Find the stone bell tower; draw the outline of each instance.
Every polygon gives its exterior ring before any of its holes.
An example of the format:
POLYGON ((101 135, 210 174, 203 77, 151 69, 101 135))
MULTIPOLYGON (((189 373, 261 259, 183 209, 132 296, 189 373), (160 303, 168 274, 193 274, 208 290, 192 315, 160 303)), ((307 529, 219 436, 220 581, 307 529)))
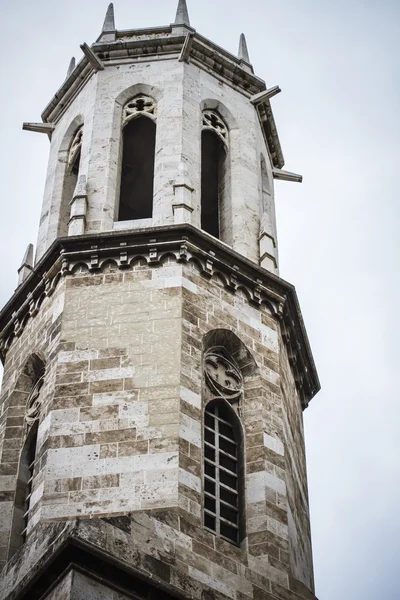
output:
POLYGON ((279 274, 273 179, 301 180, 300 176, 282 170, 284 163, 270 102, 280 88, 269 88, 254 74, 243 35, 237 57, 214 44, 191 28, 185 0, 180 0, 173 25, 137 30, 116 30, 111 4, 99 39, 91 46, 82 44, 83 57, 77 64, 72 60, 65 80, 42 114, 42 123, 25 123, 23 128, 50 136, 50 157, 35 257, 30 245, 19 270, 18 288, 0 314, 0 354, 5 367, 1 397, 0 461, 0 600, 72 600, 179 599, 288 600, 315 598, 314 589, 302 413, 320 387, 295 291, 279 274))

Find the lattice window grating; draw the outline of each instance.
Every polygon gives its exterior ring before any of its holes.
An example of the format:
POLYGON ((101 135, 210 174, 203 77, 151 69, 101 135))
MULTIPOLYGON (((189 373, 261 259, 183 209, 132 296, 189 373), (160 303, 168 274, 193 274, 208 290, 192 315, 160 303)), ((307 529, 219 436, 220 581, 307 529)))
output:
POLYGON ((225 404, 217 401, 208 405, 205 412, 204 436, 204 527, 229 542, 239 545, 240 540, 240 502, 238 453, 239 453, 237 434, 233 421, 233 414, 225 404))

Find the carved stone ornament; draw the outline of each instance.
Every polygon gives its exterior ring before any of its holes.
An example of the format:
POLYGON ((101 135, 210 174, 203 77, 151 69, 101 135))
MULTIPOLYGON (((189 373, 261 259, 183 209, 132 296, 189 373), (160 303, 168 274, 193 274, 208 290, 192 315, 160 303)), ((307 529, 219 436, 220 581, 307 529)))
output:
POLYGON ((131 120, 135 117, 141 114, 146 114, 150 116, 155 119, 157 111, 157 107, 156 102, 150 97, 143 94, 136 96, 125 104, 123 111, 123 127, 131 120))
POLYGON ((30 427, 36 422, 39 417, 39 414, 41 402, 40 393, 44 383, 45 371, 43 370, 37 379, 30 393, 27 403, 27 409, 25 417, 28 427, 30 427))
POLYGON ((242 397, 243 391, 243 378, 240 370, 234 361, 222 347, 215 347, 206 352, 204 360, 204 374, 207 392, 207 400, 218 398, 222 398, 233 404, 239 403, 242 397))
POLYGON ((70 147, 68 154, 68 169, 72 169, 75 163, 76 159, 79 154, 81 150, 82 145, 83 129, 83 125, 78 128, 75 134, 70 147))
POLYGON ((212 110, 205 110, 203 113, 203 118, 202 123, 203 129, 214 131, 219 137, 223 142, 225 147, 227 147, 228 137, 228 129, 226 125, 218 113, 212 110))

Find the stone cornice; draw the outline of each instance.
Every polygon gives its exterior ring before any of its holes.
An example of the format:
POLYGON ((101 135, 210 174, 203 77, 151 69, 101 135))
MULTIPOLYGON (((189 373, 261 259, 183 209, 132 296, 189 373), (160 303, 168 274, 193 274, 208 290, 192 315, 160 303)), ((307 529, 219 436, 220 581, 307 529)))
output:
MULTIPOLYGON (((49 595, 71 570, 83 574, 125 597, 137 598, 156 598, 160 596, 166 600, 193 600, 194 596, 170 581, 171 575, 168 563, 161 558, 149 556, 139 551, 138 557, 133 560, 127 552, 124 556, 130 535, 119 529, 117 535, 113 536, 112 525, 105 520, 97 518, 91 520, 75 519, 62 523, 56 522, 40 526, 34 545, 29 539, 0 574, 0 585, 4 583, 0 593, 5 600, 40 600, 49 595), (43 539, 47 546, 43 549, 43 539)), ((285 600, 317 600, 316 596, 302 583, 289 575, 287 588, 272 583, 273 591, 267 597, 285 600)))
POLYGON ((0 313, 0 355, 3 362, 14 337, 21 335, 28 320, 37 314, 44 299, 53 294, 61 278, 70 275, 78 265, 84 265, 91 273, 101 272, 104 264, 113 261, 121 269, 131 269, 131 263, 141 257, 151 266, 158 266, 166 255, 173 256, 179 262, 195 262, 203 276, 210 278, 217 274, 225 286, 233 294, 241 290, 252 305, 261 308, 264 304, 281 323, 282 337, 286 347, 303 408, 318 391, 320 386, 299 305, 295 288, 290 284, 246 259, 218 240, 190 225, 175 225, 173 226, 62 238, 55 241, 25 281, 16 291, 0 313))
MULTIPOLYGON (((187 58, 194 64, 248 97, 258 94, 266 89, 265 82, 253 74, 242 60, 215 44, 186 25, 172 26, 116 32, 116 41, 97 41, 91 48, 95 55, 101 60, 105 67, 128 62, 147 60, 161 60, 175 56, 179 59, 188 32, 192 35, 190 51, 187 58)), ((46 123, 56 123, 76 96, 96 71, 84 56, 64 82, 42 113, 42 120, 46 123)), ((261 116, 264 129, 268 131, 266 138, 274 166, 280 168, 284 165, 282 152, 270 103, 268 99, 265 104, 264 112, 261 116)))

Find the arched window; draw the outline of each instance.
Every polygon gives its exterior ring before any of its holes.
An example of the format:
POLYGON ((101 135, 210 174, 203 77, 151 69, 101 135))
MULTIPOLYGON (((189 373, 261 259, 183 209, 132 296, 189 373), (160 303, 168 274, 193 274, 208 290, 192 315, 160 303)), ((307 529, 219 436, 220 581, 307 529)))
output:
POLYGON ((218 239, 223 239, 228 206, 226 202, 229 184, 229 178, 227 154, 228 148, 228 128, 218 113, 212 110, 203 111, 201 146, 201 228, 218 239))
POLYGON ((23 513, 22 518, 23 529, 21 533, 21 540, 23 544, 26 539, 32 493, 33 481, 35 475, 36 459, 36 454, 38 427, 38 422, 36 421, 32 426, 29 432, 21 454, 18 482, 20 488, 22 504, 21 508, 23 513))
POLYGON ((39 417, 41 402, 41 391, 43 386, 45 373, 44 365, 40 359, 35 356, 25 370, 27 375, 32 379, 32 387, 28 397, 25 417, 26 425, 26 436, 20 457, 11 533, 10 556, 25 542, 27 533, 30 514, 33 508, 31 500, 32 496, 34 479, 38 471, 37 448, 37 444, 39 417))
POLYGON ((68 232, 68 224, 70 216, 70 203, 74 195, 78 180, 80 166, 83 131, 83 125, 81 125, 75 132, 68 150, 64 178, 63 183, 61 205, 61 209, 58 228, 58 236, 66 236, 68 232))
POLYGON ((152 218, 153 212, 154 171, 156 136, 156 105, 153 99, 144 95, 139 95, 132 99, 124 106, 123 115, 123 141, 121 175, 118 221, 152 218))
POLYGON ((232 543, 239 545, 243 536, 244 480, 243 441, 240 420, 238 415, 243 397, 243 380, 241 372, 234 360, 223 347, 215 347, 206 351, 204 359, 205 405, 204 426, 204 527, 220 537, 232 543))

